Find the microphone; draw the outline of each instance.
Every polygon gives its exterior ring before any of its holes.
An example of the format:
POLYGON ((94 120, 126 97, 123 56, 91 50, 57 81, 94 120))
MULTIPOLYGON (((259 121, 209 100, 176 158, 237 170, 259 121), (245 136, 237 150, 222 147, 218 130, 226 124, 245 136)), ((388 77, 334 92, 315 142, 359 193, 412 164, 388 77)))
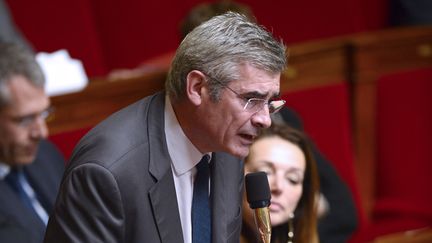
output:
POLYGON ((254 209, 254 215, 255 223, 258 229, 262 242, 266 243, 270 243, 271 237, 271 225, 270 221, 269 208, 271 196, 270 191, 269 185, 266 172, 260 172, 248 173, 245 177, 247 200, 249 204, 250 208, 254 209))

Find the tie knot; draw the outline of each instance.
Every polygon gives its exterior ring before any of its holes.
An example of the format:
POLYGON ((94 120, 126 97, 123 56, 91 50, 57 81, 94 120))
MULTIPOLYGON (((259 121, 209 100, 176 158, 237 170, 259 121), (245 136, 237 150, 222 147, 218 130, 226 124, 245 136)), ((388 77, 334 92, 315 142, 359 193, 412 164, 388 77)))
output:
POLYGON ((204 169, 204 170, 208 169, 209 165, 209 162, 210 156, 206 154, 207 155, 204 155, 200 161, 196 166, 197 170, 200 171, 204 169))
POLYGON ((24 191, 23 190, 22 187, 23 181, 27 180, 25 179, 23 170, 19 169, 11 169, 11 170, 7 176, 6 175, 5 180, 15 191, 20 192, 24 191))
POLYGON ((23 171, 21 169, 17 169, 13 168, 14 169, 11 169, 9 173, 6 177, 6 180, 9 181, 14 181, 12 182, 17 183, 22 179, 24 175, 23 176, 23 171))

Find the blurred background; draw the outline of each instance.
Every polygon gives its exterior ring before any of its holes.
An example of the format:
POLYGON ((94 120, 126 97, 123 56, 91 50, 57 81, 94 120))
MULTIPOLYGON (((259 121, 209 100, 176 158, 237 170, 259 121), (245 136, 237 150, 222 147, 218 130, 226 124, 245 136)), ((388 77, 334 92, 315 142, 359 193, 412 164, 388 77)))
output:
MULTIPOLYGON (((121 68, 131 68, 136 66, 144 60, 175 50, 180 41, 179 30, 179 24, 191 8, 205 1, 199 0, 185 0, 181 1, 173 0, 158 1, 152 0, 77 0, 73 1, 45 0, 36 1, 16 0, 6 0, 9 6, 15 21, 25 37, 30 41, 36 50, 50 52, 60 49, 67 49, 72 57, 83 61, 87 74, 91 77, 107 74, 111 70, 121 68)), ((249 6, 259 22, 284 40, 287 44, 322 38, 380 29, 389 27, 389 3, 385 0, 332 0, 328 1, 312 0, 293 1, 289 0, 244 0, 239 2, 249 6)))

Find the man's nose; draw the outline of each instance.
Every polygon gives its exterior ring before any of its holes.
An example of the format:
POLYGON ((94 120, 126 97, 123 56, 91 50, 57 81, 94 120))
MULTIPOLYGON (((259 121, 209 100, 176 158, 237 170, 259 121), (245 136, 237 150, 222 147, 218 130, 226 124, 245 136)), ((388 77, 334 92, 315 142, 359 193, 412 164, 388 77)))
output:
POLYGON ((262 128, 266 128, 270 127, 271 123, 271 121, 269 109, 267 105, 266 106, 255 113, 251 118, 252 124, 257 127, 262 128))

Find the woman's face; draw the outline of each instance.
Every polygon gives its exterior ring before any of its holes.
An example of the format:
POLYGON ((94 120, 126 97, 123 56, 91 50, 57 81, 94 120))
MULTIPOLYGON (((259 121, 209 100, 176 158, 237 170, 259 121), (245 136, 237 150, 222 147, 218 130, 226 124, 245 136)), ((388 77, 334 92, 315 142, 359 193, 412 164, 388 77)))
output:
MULTIPOLYGON (((267 173, 271 193, 270 218, 272 226, 276 226, 287 222, 294 211, 299 201, 302 194, 303 182, 306 166, 305 156, 301 149, 296 145, 278 136, 267 137, 262 138, 254 142, 250 149, 250 153, 247 161, 245 165, 245 169, 246 173, 263 171, 267 173)), ((251 210, 244 209, 246 214, 251 214, 249 217, 253 217, 251 210)))

